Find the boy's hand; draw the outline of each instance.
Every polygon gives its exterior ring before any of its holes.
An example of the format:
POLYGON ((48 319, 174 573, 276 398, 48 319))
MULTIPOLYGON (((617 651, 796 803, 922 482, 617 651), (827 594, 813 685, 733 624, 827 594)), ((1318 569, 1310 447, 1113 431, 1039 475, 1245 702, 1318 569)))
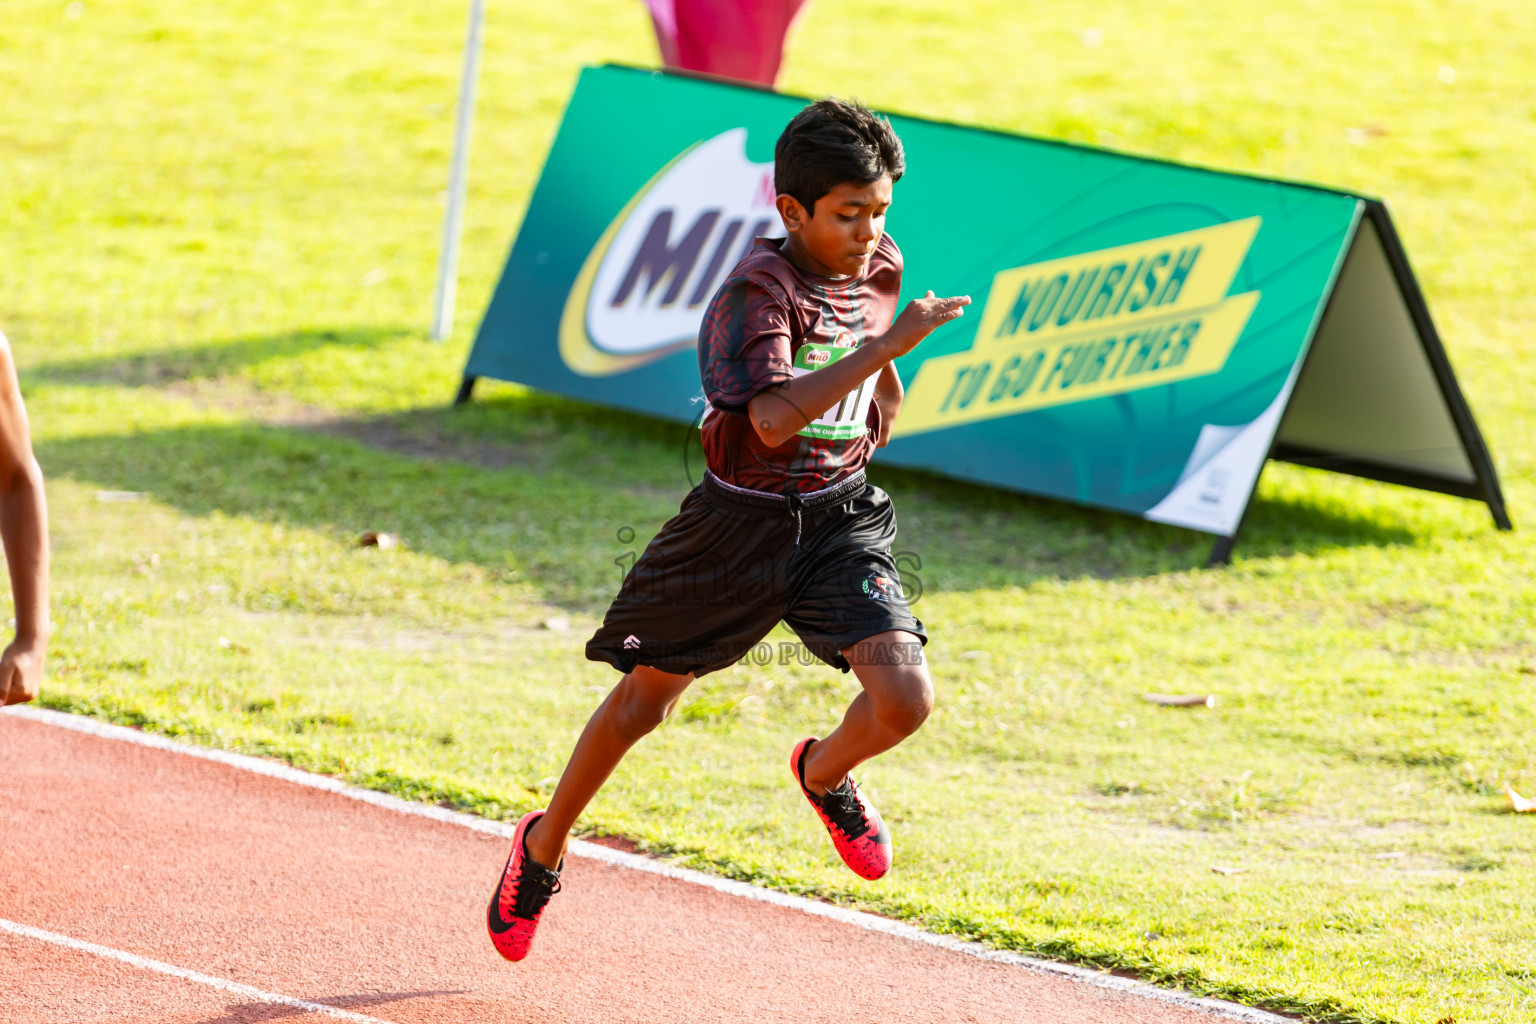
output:
POLYGON ((37 696, 42 673, 45 645, 37 642, 26 642, 19 639, 8 645, 0 656, 0 706, 29 702, 37 696))
POLYGON ((971 303, 969 295, 938 299, 930 289, 923 298, 912 300, 896 319, 889 330, 879 339, 881 344, 887 348, 892 358, 905 355, 939 326, 963 315, 963 307, 971 303))

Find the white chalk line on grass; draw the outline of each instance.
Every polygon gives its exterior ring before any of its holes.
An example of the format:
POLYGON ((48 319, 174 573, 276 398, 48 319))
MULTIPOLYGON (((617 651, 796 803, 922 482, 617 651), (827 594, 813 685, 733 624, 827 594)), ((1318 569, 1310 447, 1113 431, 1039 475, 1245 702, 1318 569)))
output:
POLYGON ((247 985, 185 969, 138 955, 0 918, 0 930, 32 939, 123 962, 139 968, 211 987, 224 992, 269 1004, 285 1006, 363 1024, 390 1024, 380 1019, 325 1004, 311 1002, 269 992, 247 985))
MULTIPOLYGON (((1250 1024, 1295 1024, 1295 1019, 1235 1003, 1198 996, 1083 967, 1039 959, 927 931, 902 922, 676 866, 645 856, 624 852, 582 840, 572 840, 568 853, 577 857, 699 885, 720 892, 832 920, 872 932, 880 933, 984 960, 1017 966, 1142 998, 1146 998, 1250 1024)), ((85 717, 38 708, 12 706, 4 712, 46 724, 211 761, 392 810, 510 839, 516 825, 490 820, 428 804, 412 802, 262 758, 188 744, 85 717)))

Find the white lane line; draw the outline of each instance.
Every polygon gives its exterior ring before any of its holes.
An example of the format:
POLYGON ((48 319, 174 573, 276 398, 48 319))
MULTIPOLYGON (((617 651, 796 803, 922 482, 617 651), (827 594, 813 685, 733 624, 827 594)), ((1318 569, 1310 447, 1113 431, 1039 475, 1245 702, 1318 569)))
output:
POLYGON ((294 998, 193 971, 130 953, 0 918, 0 930, 29 938, 120 961, 136 967, 204 985, 235 995, 269 1004, 285 1006, 363 1024, 390 1024, 380 1019, 335 1007, 294 998))
MULTIPOLYGON (((573 840, 568 851, 570 855, 707 887, 720 892, 840 922, 867 931, 876 932, 992 962, 1004 963, 1139 997, 1155 1000, 1246 1024, 1295 1024, 1295 1019, 1227 1001, 1206 998, 1078 966, 1033 958, 930 932, 902 922, 708 874, 580 840, 573 840)), ((514 824, 497 822, 427 804, 411 802, 261 758, 182 743, 158 735, 104 723, 88 717, 23 706, 12 706, 0 712, 101 737, 127 742, 215 762, 392 810, 510 839, 516 829, 514 824)))

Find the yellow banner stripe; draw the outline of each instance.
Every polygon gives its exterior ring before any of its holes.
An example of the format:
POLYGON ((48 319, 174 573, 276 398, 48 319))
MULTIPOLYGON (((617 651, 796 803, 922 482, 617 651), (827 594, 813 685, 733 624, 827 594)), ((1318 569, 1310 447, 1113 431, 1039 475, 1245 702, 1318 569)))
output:
POLYGON ((1170 313, 1212 306, 1226 296, 1256 234, 1262 218, 1252 217, 1205 228, 1000 271, 994 277, 977 335, 976 347, 1014 344, 1025 338, 1043 339, 1095 329, 1112 329, 1137 320, 1166 318, 1170 313))
POLYGON ((924 361, 904 400, 894 434, 904 436, 1181 381, 1217 372, 1225 363, 1261 296, 1251 291, 1199 309, 1164 311, 1161 317, 1045 339, 1026 336, 1010 344, 977 345, 970 350, 924 361))

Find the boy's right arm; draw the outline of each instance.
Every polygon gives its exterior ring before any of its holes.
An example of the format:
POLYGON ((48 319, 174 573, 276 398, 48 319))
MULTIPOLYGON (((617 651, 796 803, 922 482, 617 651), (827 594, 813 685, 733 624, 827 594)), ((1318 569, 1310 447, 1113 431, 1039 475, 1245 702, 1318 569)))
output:
POLYGON ((0 334, 0 534, 10 571, 16 628, 15 637, 0 656, 0 706, 29 701, 37 695, 49 630, 48 604, 49 566, 46 507, 41 472, 32 452, 28 424, 9 345, 0 334))
POLYGON ((938 327, 963 315, 963 307, 971 302, 969 295, 938 299, 931 290, 925 297, 911 301, 886 332, 833 363, 790 381, 784 381, 760 391, 749 400, 748 411, 753 425, 762 441, 770 447, 778 447, 794 437, 796 433, 842 400, 868 378, 911 350, 938 327))

